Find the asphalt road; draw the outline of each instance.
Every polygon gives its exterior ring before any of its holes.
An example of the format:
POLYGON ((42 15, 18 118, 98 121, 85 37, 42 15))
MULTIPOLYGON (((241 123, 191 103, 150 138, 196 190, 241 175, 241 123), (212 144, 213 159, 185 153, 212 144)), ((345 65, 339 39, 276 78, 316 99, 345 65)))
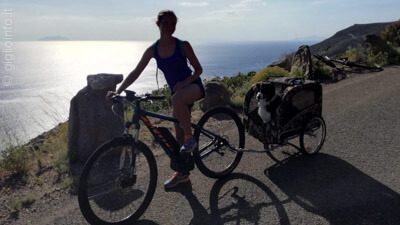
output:
MULTIPOLYGON (((400 67, 386 69, 380 73, 356 75, 337 83, 324 86, 323 115, 327 125, 327 138, 320 153, 311 157, 299 155, 294 148, 280 148, 272 153, 278 162, 265 154, 245 153, 238 167, 230 177, 222 180, 215 180, 204 177, 197 169, 193 174, 191 184, 180 187, 176 191, 166 193, 161 187, 162 182, 171 173, 165 163, 159 163, 159 172, 160 186, 152 203, 139 224, 349 224, 400 224, 400 131, 400 67)), ((248 136, 246 148, 262 149, 262 145, 248 136)))
MULTIPOLYGON (((171 174, 166 155, 157 156, 158 172, 158 183, 156 193, 150 206, 137 224, 145 225, 230 224, 400 224, 400 133, 400 67, 396 66, 379 73, 356 75, 335 84, 324 85, 323 116, 327 125, 327 135, 325 143, 319 154, 310 157, 298 154, 296 149, 285 147, 272 151, 273 158, 264 153, 245 153, 237 169, 228 178, 217 180, 205 177, 196 169, 191 176, 191 182, 166 193, 162 184, 171 174)), ((60 215, 31 222, 39 224, 86 224, 77 207, 77 198, 68 200, 67 207, 59 206, 55 215, 60 215)), ((262 145, 251 137, 247 137, 246 148, 262 149, 262 145)))

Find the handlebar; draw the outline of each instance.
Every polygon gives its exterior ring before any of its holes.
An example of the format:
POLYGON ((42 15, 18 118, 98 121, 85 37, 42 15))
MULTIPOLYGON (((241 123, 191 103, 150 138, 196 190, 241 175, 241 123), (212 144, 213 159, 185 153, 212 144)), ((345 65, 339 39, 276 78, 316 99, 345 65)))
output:
POLYGON ((323 62, 329 66, 333 68, 337 69, 336 65, 332 62, 332 58, 331 60, 327 55, 324 54, 330 49, 331 46, 330 45, 326 48, 325 48, 321 54, 313 54, 314 57, 323 62))
POLYGON ((136 92, 127 90, 125 90, 126 96, 116 95, 110 98, 114 103, 120 102, 121 99, 125 99, 130 102, 136 102, 136 103, 144 101, 161 100, 165 99, 165 96, 153 96, 150 94, 146 94, 143 96, 138 96, 137 97, 136 92))

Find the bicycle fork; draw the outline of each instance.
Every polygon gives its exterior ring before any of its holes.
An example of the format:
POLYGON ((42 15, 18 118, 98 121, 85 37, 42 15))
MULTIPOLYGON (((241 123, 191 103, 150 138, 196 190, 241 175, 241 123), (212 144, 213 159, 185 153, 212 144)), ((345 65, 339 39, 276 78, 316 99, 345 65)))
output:
MULTIPOLYGON (((128 148, 130 146, 125 145, 122 150, 120 158, 120 162, 119 169, 122 173, 124 167, 127 155, 128 155, 129 159, 129 163, 130 167, 129 176, 131 178, 134 176, 135 172, 136 154, 140 152, 137 151, 137 153, 134 148, 132 152, 132 149, 128 148)), ((139 129, 135 129, 134 135, 134 139, 136 143, 138 140, 139 133, 139 129)), ((127 130, 124 132, 127 133, 127 130)))

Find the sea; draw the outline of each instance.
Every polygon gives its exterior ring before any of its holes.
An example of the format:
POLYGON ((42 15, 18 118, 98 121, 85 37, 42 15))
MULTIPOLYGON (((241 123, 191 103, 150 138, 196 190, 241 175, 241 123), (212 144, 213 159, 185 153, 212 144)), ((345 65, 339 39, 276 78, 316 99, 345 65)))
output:
MULTIPOLYGON (((145 50, 153 42, 139 41, 33 41, 31 42, 0 42, 0 61, 2 62, 0 72, 0 151, 10 145, 16 145, 23 144, 60 123, 68 120, 70 101, 79 91, 87 85, 87 75, 103 73, 127 75, 133 70, 145 50)), ((203 68, 202 79, 210 79, 217 76, 233 76, 239 73, 247 73, 251 71, 258 71, 275 61, 297 50, 300 45, 311 45, 317 41, 263 41, 265 42, 191 43, 196 54, 203 68)), ((137 81, 128 88, 142 94, 157 88, 156 79, 156 62, 152 59, 137 81)), ((159 74, 160 88, 166 83, 163 76, 159 74)))

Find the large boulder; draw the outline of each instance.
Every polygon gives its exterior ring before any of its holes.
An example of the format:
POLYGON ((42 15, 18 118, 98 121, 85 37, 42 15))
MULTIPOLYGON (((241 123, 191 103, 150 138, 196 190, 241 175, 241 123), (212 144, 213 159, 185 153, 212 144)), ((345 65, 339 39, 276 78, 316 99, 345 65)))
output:
POLYGON ((292 59, 291 68, 296 67, 302 69, 303 73, 304 74, 306 78, 310 78, 310 77, 312 73, 312 64, 311 53, 309 47, 310 46, 305 45, 301 45, 298 50, 294 55, 292 59))
MULTIPOLYGON (((71 163, 79 162, 84 163, 96 148, 106 141, 114 137, 121 135, 124 129, 123 120, 114 114, 111 110, 111 103, 105 98, 107 91, 116 89, 116 85, 123 80, 123 75, 105 74, 99 74, 95 75, 90 75, 87 77, 88 85, 78 92, 76 96, 73 97, 70 103, 70 108, 68 134, 68 152, 71 163)), ((118 108, 119 116, 123 118, 123 110, 118 108)))
POLYGON ((312 63, 311 54, 309 46, 305 45, 303 45, 299 47, 299 48, 295 53, 285 57, 275 62, 271 63, 268 67, 278 66, 290 72, 294 68, 292 67, 297 67, 301 69, 305 77, 309 79, 312 73, 312 63))
POLYGON ((362 45, 365 48, 367 48, 367 50, 371 50, 375 53, 384 52, 388 52, 392 49, 391 48, 387 43, 386 41, 381 38, 381 37, 374 34, 370 34, 365 36, 364 41, 362 45))
POLYGON ((377 54, 380 52, 389 52, 391 51, 391 47, 387 44, 388 43, 379 36, 374 34, 364 35, 364 40, 362 44, 355 49, 357 49, 355 59, 355 61, 360 62, 364 62, 368 60, 368 53, 370 52, 374 52, 372 53, 377 54))
POLYGON ((205 95, 204 99, 200 102, 200 109, 204 112, 214 107, 219 106, 226 106, 231 104, 230 98, 230 94, 231 95, 229 91, 224 85, 219 82, 212 81, 205 84, 205 95))

